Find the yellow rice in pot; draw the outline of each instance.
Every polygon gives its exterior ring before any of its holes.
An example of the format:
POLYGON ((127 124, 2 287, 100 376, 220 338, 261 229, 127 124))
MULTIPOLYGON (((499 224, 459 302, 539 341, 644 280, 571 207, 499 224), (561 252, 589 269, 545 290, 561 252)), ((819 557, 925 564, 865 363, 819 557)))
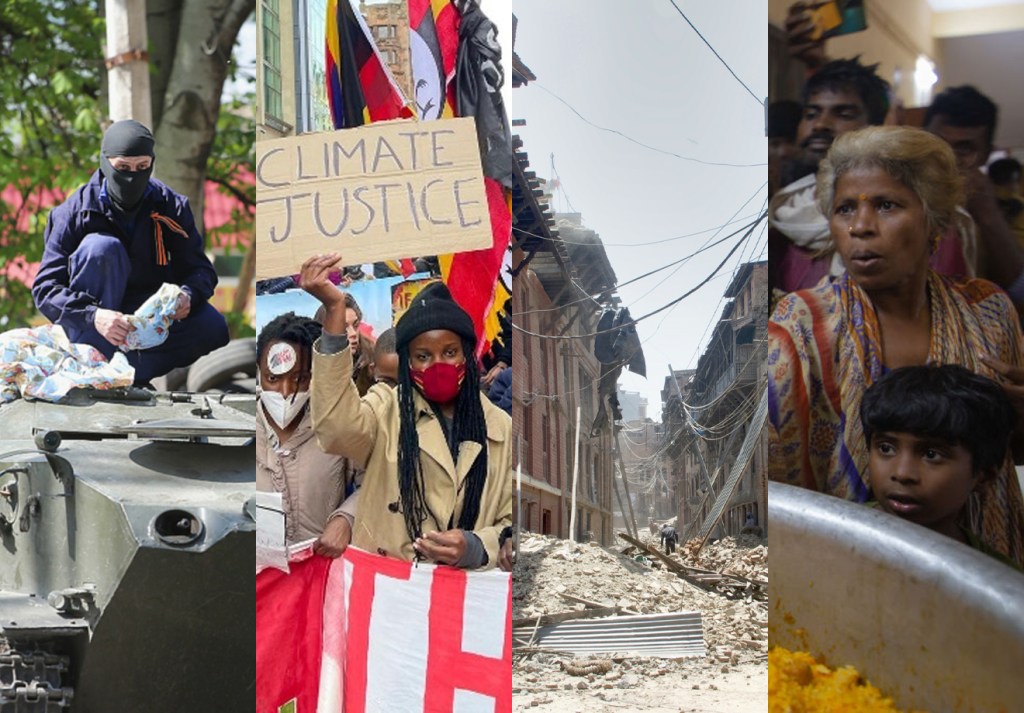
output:
POLYGON ((856 669, 850 666, 841 667, 834 670, 816 661, 809 653, 800 651, 793 652, 775 645, 769 652, 768 672, 769 713, 904 713, 893 702, 860 676, 856 669))

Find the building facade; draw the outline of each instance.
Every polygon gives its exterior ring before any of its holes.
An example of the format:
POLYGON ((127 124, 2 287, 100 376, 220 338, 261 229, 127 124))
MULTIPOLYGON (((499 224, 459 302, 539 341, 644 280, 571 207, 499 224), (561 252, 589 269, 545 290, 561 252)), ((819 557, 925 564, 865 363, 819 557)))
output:
MULTIPOLYGON (((742 264, 725 292, 727 303, 695 370, 674 372, 666 381, 663 412, 666 432, 674 434, 675 443, 664 450, 676 477, 678 493, 678 521, 684 537, 694 537, 707 518, 737 460, 758 403, 766 386, 767 351, 766 342, 768 302, 767 289, 767 261, 742 264)), ((749 461, 733 491, 727 495, 728 503, 712 535, 736 535, 742 529, 750 514, 761 528, 766 525, 767 485, 767 433, 761 431, 749 461)))
MULTIPOLYGON (((326 90, 326 44, 327 0, 260 0, 257 16, 257 140, 333 130, 326 90)), ((387 2, 360 3, 360 11, 378 48, 406 97, 410 97, 411 67, 407 2, 391 0, 387 2)))
POLYGON ((389 67, 394 78, 407 100, 413 96, 409 26, 408 3, 404 0, 394 0, 390 2, 381 2, 373 4, 361 3, 360 9, 370 29, 371 34, 381 53, 382 57, 389 67))

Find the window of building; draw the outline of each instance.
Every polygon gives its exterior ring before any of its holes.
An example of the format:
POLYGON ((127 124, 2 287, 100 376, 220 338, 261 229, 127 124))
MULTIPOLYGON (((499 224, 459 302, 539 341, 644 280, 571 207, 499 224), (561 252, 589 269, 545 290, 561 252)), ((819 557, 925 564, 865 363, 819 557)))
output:
POLYGON ((549 419, 548 414, 542 414, 542 432, 543 452, 547 455, 550 451, 550 442, 549 419))
POLYGON ((380 25, 376 27, 378 39, 390 39, 396 37, 396 25, 380 25))
POLYGON ((264 112, 268 116, 281 120, 283 116, 283 106, 281 64, 281 32, 280 23, 279 0, 264 0, 262 7, 263 17, 263 57, 264 91, 264 112))

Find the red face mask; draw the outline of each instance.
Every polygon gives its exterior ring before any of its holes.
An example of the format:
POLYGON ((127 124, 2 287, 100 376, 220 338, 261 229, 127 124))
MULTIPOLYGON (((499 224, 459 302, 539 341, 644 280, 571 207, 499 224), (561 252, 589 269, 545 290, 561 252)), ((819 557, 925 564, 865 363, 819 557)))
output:
POLYGON ((423 370, 410 369, 410 375, 413 382, 428 400, 440 404, 446 404, 454 400, 457 396, 465 375, 466 369, 465 361, 457 366, 442 362, 438 362, 423 370))

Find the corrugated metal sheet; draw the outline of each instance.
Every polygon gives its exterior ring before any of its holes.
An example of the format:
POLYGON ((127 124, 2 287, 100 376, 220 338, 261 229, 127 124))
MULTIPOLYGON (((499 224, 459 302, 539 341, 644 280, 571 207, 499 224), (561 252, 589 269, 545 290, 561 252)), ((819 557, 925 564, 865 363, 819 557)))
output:
MULTIPOLYGON (((675 613, 611 617, 602 619, 568 621, 539 627, 533 642, 536 647, 584 655, 593 654, 614 654, 668 658, 701 657, 705 655, 701 613, 697 612, 679 612, 675 613)), ((514 629, 514 636, 527 641, 532 633, 530 626, 514 629)))

